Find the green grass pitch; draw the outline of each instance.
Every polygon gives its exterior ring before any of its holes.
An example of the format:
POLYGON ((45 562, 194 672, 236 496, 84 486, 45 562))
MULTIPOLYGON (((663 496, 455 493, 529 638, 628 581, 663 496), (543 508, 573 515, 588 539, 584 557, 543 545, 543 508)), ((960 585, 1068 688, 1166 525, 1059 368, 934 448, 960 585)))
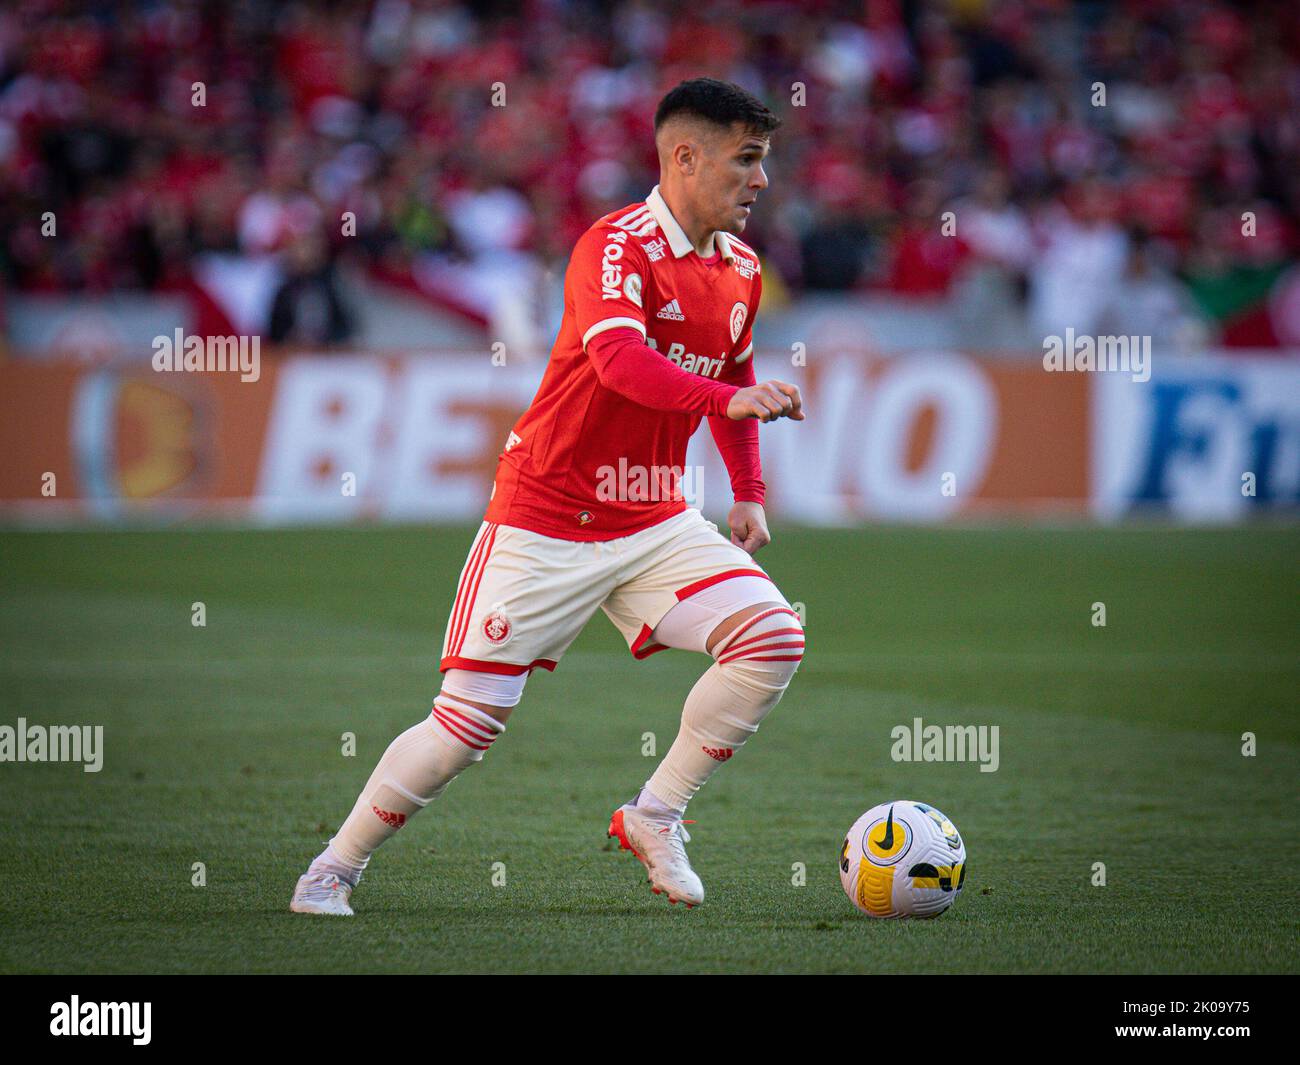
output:
POLYGON ((472 531, 468 527, 265 531, 8 532, 0 536, 0 724, 103 724, 106 761, 97 775, 70 764, 0 764, 0 969, 7 972, 706 971, 761 972, 1176 972, 1297 971, 1297 828, 1300 534, 1294 527, 806 530, 782 527, 761 558, 789 598, 806 604, 809 652, 786 698, 739 757, 721 769, 692 806, 692 858, 710 894, 692 913, 650 895, 638 864, 604 837, 608 815, 650 775, 644 732, 667 751, 685 694, 708 660, 673 651, 636 664, 599 614, 554 674, 536 673, 503 741, 378 854, 356 896, 355 920, 295 917, 286 908, 296 877, 341 820, 389 739, 429 711, 443 626, 472 531), (858 916, 841 891, 836 862, 845 829, 868 807, 891 798, 918 798, 947 812, 967 839, 970 869, 961 899, 934 922, 880 922, 858 916), (919 716, 927 723, 999 726, 1001 766, 892 762, 890 730, 919 716), (191 603, 205 603, 206 627, 191 626, 191 603), (356 757, 341 756, 343 733, 356 733, 356 757), (1257 756, 1242 756, 1242 733, 1257 736, 1257 756), (206 887, 191 886, 194 862, 206 864, 206 887), (1092 886, 1094 862, 1105 862, 1107 886, 1092 886), (1106 604, 1106 627, 1092 625, 1093 602, 1106 604))

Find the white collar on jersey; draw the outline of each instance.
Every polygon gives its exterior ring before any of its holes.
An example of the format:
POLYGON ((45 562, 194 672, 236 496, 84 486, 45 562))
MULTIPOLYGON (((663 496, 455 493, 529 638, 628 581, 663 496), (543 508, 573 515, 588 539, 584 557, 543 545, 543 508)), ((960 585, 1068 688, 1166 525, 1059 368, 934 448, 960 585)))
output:
MULTIPOLYGON (((660 192, 660 187, 657 183, 646 198, 645 203, 662 231, 667 238, 669 246, 675 257, 679 259, 693 251, 694 247, 672 214, 660 192)), ((734 253, 727 234, 716 230, 710 237, 709 253, 706 258, 713 254, 715 242, 725 261, 733 261, 734 253)))

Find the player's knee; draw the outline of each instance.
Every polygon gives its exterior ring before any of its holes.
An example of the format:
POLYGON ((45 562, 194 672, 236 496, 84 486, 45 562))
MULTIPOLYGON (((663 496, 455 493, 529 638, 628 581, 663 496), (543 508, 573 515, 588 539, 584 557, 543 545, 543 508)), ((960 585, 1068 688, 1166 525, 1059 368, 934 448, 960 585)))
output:
POLYGON ((481 760, 486 752, 505 730, 505 725, 488 713, 443 691, 434 701, 429 721, 436 734, 463 759, 463 766, 481 760))
POLYGON ((472 706, 503 724, 508 720, 514 708, 520 702, 527 679, 527 673, 513 675, 474 671, 454 668, 444 672, 441 692, 472 706))
POLYGON ((744 620, 714 648, 713 654, 718 665, 728 671, 743 676, 751 683, 772 691, 783 691, 788 685, 803 658, 805 643, 803 627, 798 616, 790 607, 781 604, 766 606, 744 620))
POLYGON ((452 669, 445 672, 441 691, 434 702, 429 720, 435 731, 447 744, 460 752, 466 763, 482 760, 484 754, 505 730, 505 724, 522 695, 526 674, 516 676, 452 669))
POLYGON ((498 705, 494 703, 460 698, 452 694, 445 685, 439 697, 444 698, 450 695, 458 700, 460 704, 469 706, 503 725, 507 722, 513 712, 514 707, 498 705))

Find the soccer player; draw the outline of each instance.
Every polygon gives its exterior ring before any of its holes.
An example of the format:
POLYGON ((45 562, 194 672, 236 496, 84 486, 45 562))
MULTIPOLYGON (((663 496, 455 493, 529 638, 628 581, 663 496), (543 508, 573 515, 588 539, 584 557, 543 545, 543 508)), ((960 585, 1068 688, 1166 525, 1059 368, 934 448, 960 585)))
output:
POLYGON ((538 393, 505 442, 487 512, 462 571, 441 654, 442 685, 429 716, 396 738, 385 752, 341 828, 299 881, 290 908, 299 913, 351 915, 350 896, 373 852, 498 741, 533 669, 551 670, 599 607, 620 630, 638 660, 668 647, 709 654, 714 660, 686 698, 679 733, 666 756, 633 800, 614 810, 607 832, 644 864, 653 891, 690 907, 703 902, 704 888, 686 856, 683 818, 688 802, 721 765, 733 758, 785 692, 804 650, 800 619, 752 555, 769 541, 758 447, 758 422, 804 418, 798 387, 778 380, 756 383, 751 329, 762 291, 758 256, 738 238, 760 192, 769 185, 762 163, 780 119, 740 87, 708 78, 680 83, 659 102, 654 123, 661 181, 646 198, 603 217, 579 239, 566 272, 563 321, 538 393), (728 515, 730 541, 685 502, 679 485, 689 439, 705 416, 728 471, 735 501, 728 515))

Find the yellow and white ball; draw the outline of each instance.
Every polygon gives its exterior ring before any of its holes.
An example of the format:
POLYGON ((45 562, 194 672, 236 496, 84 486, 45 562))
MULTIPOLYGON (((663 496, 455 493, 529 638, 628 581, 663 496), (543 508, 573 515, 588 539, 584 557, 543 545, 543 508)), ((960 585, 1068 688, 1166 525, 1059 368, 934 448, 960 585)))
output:
POLYGON ((871 917, 935 917, 945 911, 961 892, 966 874, 966 852, 964 842, 954 824, 938 810, 923 803, 901 800, 881 804, 864 813, 847 833, 840 855, 840 878, 846 894, 858 909, 871 917))

